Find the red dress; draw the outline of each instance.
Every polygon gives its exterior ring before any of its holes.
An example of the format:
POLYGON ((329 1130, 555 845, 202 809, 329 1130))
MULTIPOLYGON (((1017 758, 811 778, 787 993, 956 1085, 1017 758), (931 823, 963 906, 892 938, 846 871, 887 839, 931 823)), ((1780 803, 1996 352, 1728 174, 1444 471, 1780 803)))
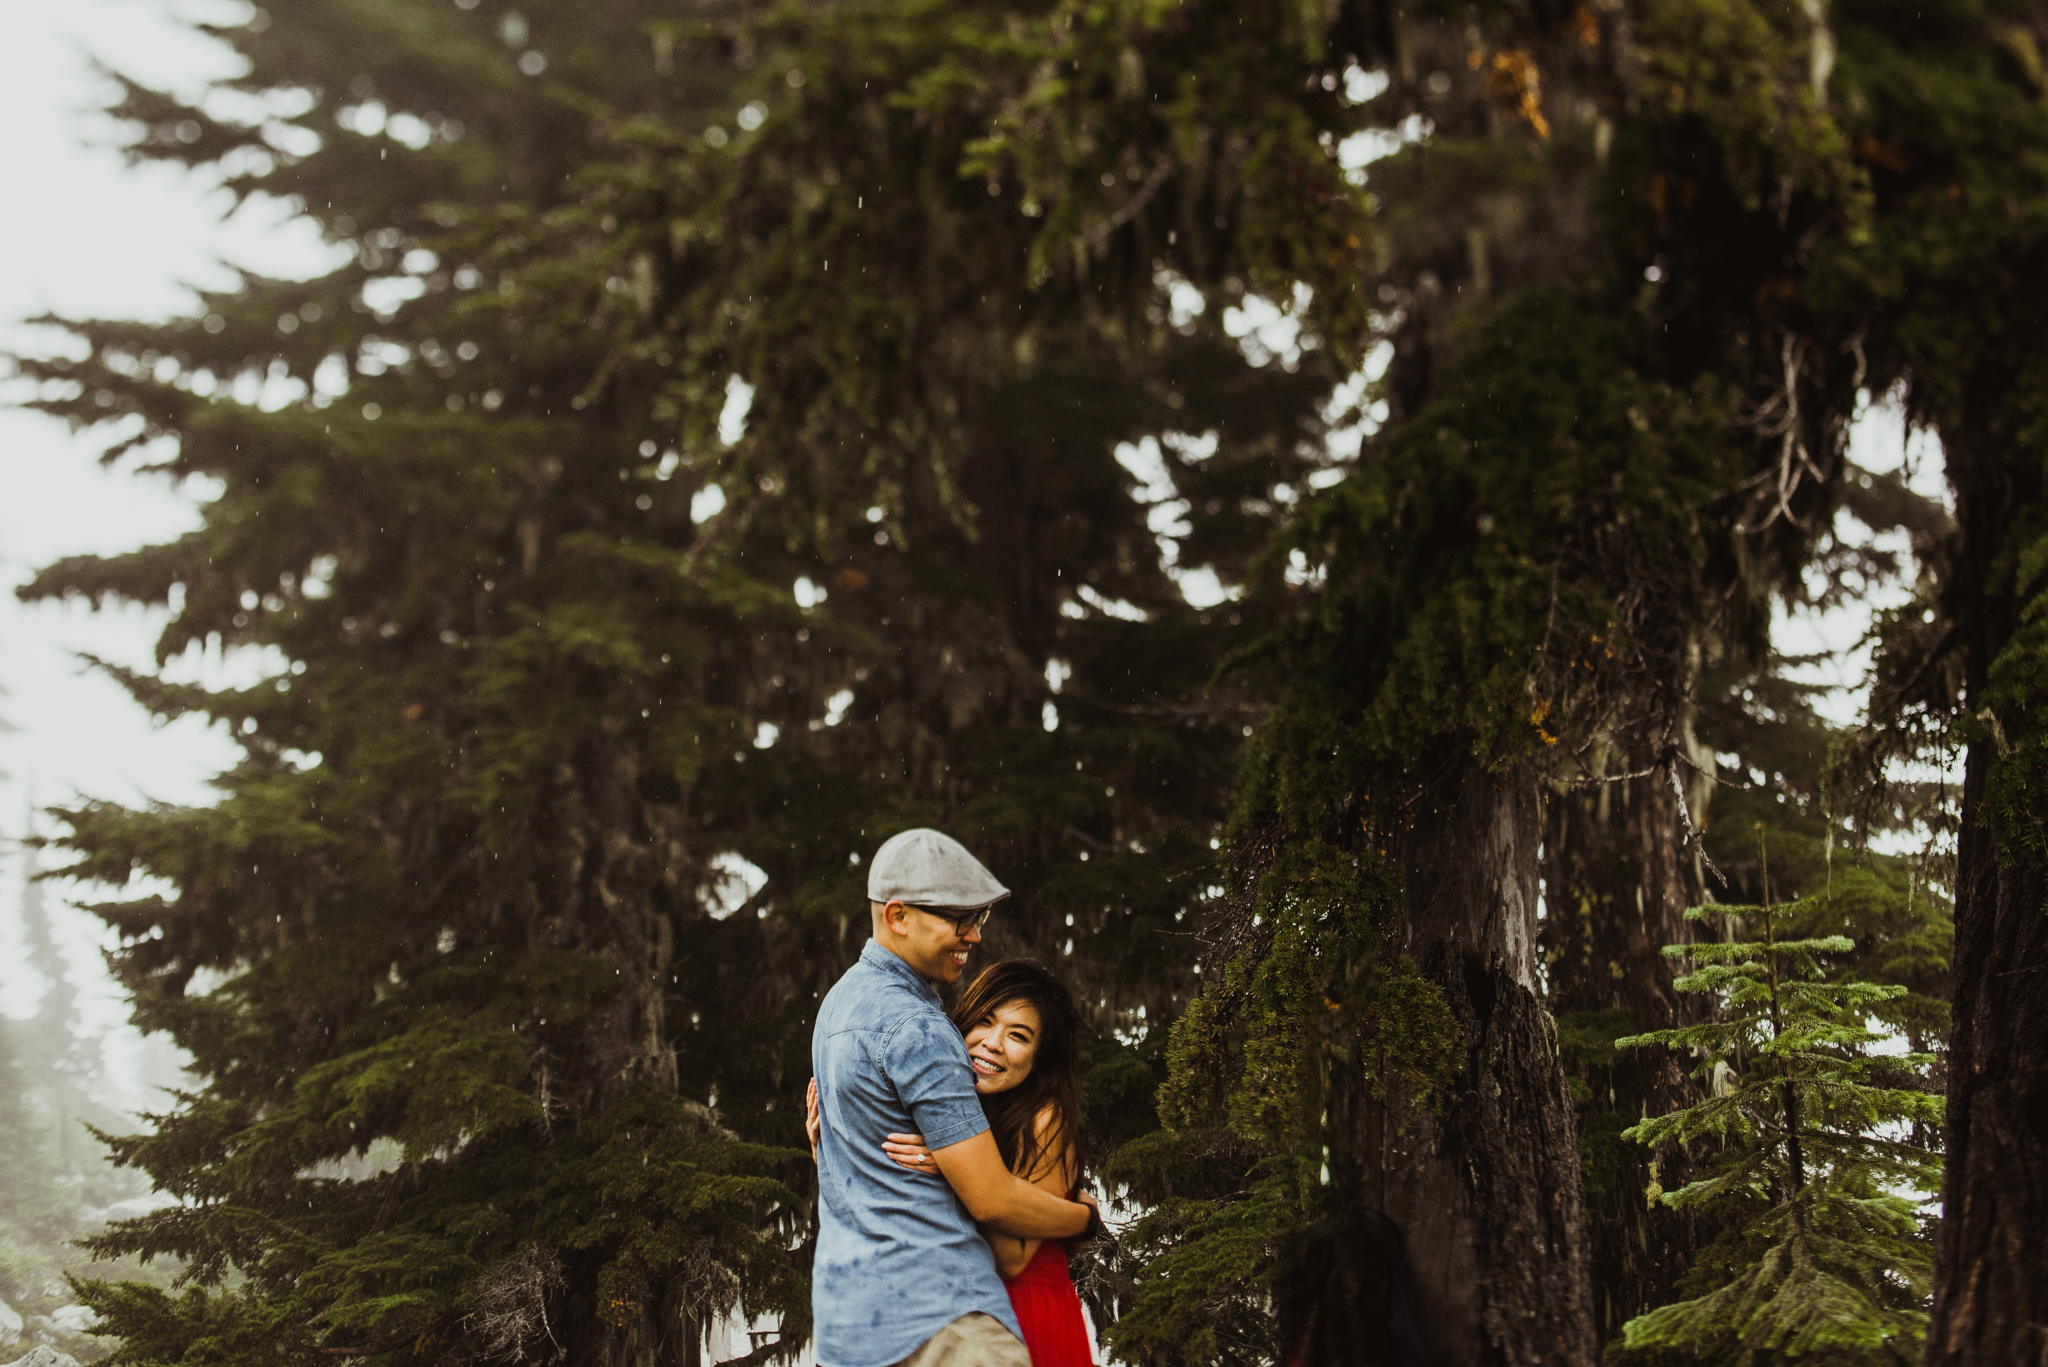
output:
POLYGON ((1007 1288, 1033 1367, 1094 1367, 1081 1304, 1068 1269, 1067 1249, 1063 1241, 1047 1240, 1007 1288))

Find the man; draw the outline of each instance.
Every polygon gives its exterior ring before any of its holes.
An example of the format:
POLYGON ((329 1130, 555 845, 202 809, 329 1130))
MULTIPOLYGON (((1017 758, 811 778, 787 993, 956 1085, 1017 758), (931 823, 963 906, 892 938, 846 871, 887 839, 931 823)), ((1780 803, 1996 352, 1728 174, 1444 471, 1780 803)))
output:
POLYGON ((976 1095, 965 1043, 943 1010, 935 985, 957 982, 993 905, 1010 894, 962 845, 937 831, 917 828, 890 838, 875 855, 868 875, 873 939, 822 1003, 813 1041, 814 1077, 821 1122, 818 1146, 820 1229, 813 1274, 814 1333, 822 1367, 1030 1367, 1016 1319, 978 1222, 1023 1239, 1071 1239, 1096 1226, 1093 1202, 1067 1202, 1011 1174, 1004 1165, 976 1095), (879 1144, 890 1133, 922 1134, 937 1172, 915 1172, 888 1159, 879 1144))

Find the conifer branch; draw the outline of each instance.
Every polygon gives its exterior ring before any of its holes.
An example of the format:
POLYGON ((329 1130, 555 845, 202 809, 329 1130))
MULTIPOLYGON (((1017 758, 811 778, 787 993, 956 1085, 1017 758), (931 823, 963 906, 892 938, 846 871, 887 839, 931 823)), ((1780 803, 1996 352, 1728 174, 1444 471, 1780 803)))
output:
POLYGON ((423 1328, 405 1333, 370 1345, 354 1346, 342 1346, 308 1345, 307 1350, 323 1356, 348 1357, 372 1357, 387 1354, 412 1345, 417 1345, 430 1335, 437 1334, 458 1323, 464 1316, 464 1312, 454 1311, 441 1317, 423 1328))

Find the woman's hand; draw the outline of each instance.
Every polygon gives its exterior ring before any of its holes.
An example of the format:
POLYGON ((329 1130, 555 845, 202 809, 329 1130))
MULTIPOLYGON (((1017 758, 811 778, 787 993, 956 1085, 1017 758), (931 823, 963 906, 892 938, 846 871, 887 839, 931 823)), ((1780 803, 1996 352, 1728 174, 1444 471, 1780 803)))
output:
POLYGON ((818 1087, 814 1077, 808 1084, 806 1098, 806 1129, 809 1140, 814 1163, 817 1161, 822 1124, 818 1096, 818 1087))
POLYGON ((930 1151, 925 1145, 923 1136, 915 1134, 890 1134, 881 1145, 886 1154, 899 1164, 916 1171, 936 1173, 937 1169, 930 1151))

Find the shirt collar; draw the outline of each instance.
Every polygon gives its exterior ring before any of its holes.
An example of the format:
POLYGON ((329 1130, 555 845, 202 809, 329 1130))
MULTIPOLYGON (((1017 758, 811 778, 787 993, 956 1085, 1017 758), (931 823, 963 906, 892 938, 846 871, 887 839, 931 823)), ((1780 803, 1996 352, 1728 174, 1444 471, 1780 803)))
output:
POLYGON ((934 1005, 942 1005, 942 1000, 934 987, 913 970, 905 960, 885 948, 871 937, 862 950, 861 960, 885 974, 892 974, 913 987, 934 1005))

